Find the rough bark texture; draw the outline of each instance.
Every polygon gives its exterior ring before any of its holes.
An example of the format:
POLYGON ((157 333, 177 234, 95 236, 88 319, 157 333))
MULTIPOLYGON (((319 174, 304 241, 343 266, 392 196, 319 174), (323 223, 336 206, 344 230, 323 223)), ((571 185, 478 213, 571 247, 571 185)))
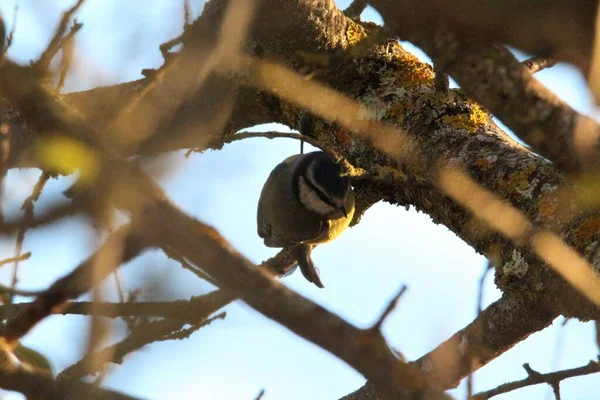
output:
MULTIPOLYGON (((522 212, 537 229, 551 229, 582 254, 589 253, 598 237, 600 214, 580 211, 576 203, 578 189, 569 185, 562 174, 582 171, 587 164, 595 165, 596 155, 582 157, 573 142, 576 121, 584 118, 546 92, 506 50, 496 47, 466 46, 449 31, 427 36, 403 13, 405 20, 399 20, 394 4, 413 2, 373 1, 392 28, 424 48, 442 69, 453 75, 468 94, 500 117, 541 154, 554 161, 554 165, 510 139, 491 119, 486 110, 460 90, 441 91, 434 83, 433 69, 402 49, 393 39, 352 55, 350 49, 379 28, 349 19, 329 0, 263 0, 255 14, 250 33, 243 46, 247 54, 299 71, 357 101, 365 114, 355 118, 387 123, 401 129, 410 138, 417 157, 405 163, 379 150, 371 139, 342 128, 319 115, 310 115, 302 131, 368 174, 354 183, 368 192, 363 208, 380 199, 402 206, 412 206, 430 215, 435 223, 443 224, 479 252, 496 260, 496 282, 506 295, 479 319, 417 362, 444 388, 456 386, 462 377, 498 356, 533 332, 544 328, 559 314, 584 320, 600 319, 600 310, 543 263, 525 244, 500 236, 451 199, 440 187, 434 165, 460 166, 473 180, 522 212), (459 347, 458 367, 437 366, 438 354, 444 354, 459 347), (568 198, 562 195, 568 188, 573 194, 568 198)), ((199 19, 184 33, 182 53, 143 80, 54 98, 75 107, 95 128, 84 132, 107 132, 103 138, 85 137, 92 142, 106 142, 121 155, 148 154, 176 149, 222 147, 225 137, 242 128, 265 122, 280 122, 297 129, 304 111, 297 103, 279 98, 275 93, 245 85, 240 75, 253 75, 252 69, 232 74, 207 69, 209 53, 215 49, 228 0, 210 0, 199 19), (205 79, 195 80, 207 71, 205 79)), ((6 62, 0 66, 0 89, 10 102, 0 101, 0 123, 9 127, 10 145, 8 168, 38 164, 33 144, 54 121, 46 121, 31 98, 27 82, 38 79, 29 69, 6 62)), ((311 331, 299 333, 320 344, 361 371, 368 370, 364 356, 370 348, 360 348, 358 354, 346 354, 311 331)), ((589 56, 585 38, 569 47, 576 53, 566 52, 566 44, 554 35, 547 35, 557 40, 547 52, 562 54, 586 69, 589 56)), ((174 227, 172 236, 153 238, 211 265, 219 260, 196 253, 198 242, 170 242, 178 237, 174 227)), ((247 294, 245 300, 278 321, 293 324, 288 315, 247 294)), ((371 376, 390 394, 395 390, 382 376, 401 383, 406 377, 393 376, 394 361, 384 357, 377 362, 391 367, 387 374, 371 376)), ((567 9, 583 21, 566 27, 589 35, 590 22, 574 5, 567 9)), ((289 293, 280 287, 272 288, 256 277, 259 289, 288 302, 289 293)), ((223 279, 238 293, 248 293, 236 276, 223 272, 223 279)), ((168 208, 149 217, 146 224, 169 223, 168 208)), ((347 398, 377 398, 369 385, 347 398)), ((349 346, 358 346, 360 331, 341 339, 349 346)), ((461 32, 483 27, 457 19, 461 32)), ((341 322, 319 310, 325 324, 336 327, 341 322)), ((217 253, 246 268, 248 263, 227 253, 217 253)), ((317 313, 303 302, 296 315, 317 313)), ((531 38, 522 48, 536 50, 539 43, 531 38)), ((502 6, 492 7, 495 12, 490 18, 502 19, 502 6)), ((511 41, 517 37, 498 36, 494 39, 511 41)), ((593 132, 600 132, 595 123, 589 122, 593 132)), ((290 300, 289 307, 299 305, 290 300)))

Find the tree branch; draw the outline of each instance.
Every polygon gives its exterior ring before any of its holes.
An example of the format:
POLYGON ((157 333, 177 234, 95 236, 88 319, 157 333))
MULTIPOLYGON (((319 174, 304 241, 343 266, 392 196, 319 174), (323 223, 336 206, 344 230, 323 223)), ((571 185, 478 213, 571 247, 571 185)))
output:
POLYGON ((529 364, 525 364, 524 367, 528 373, 528 377, 522 380, 503 384, 494 389, 479 393, 471 397, 471 400, 486 400, 495 396, 525 387, 544 383, 548 384, 554 388, 558 387, 561 381, 567 379, 596 373, 600 373, 600 364, 595 361, 591 361, 586 365, 581 367, 544 374, 534 371, 529 366, 529 364))
MULTIPOLYGON (((407 18, 398 7, 399 3, 412 5, 422 12, 426 9, 428 14, 443 17, 449 13, 432 14, 432 10, 453 8, 451 14, 459 9, 465 11, 466 15, 473 16, 486 10, 485 26, 503 13, 493 14, 501 9, 515 15, 508 23, 514 23, 524 16, 533 13, 545 12, 531 2, 510 1, 494 6, 488 1, 478 3, 469 1, 473 8, 467 8, 463 2, 460 7, 452 8, 436 0, 419 2, 396 0, 372 0, 372 4, 382 15, 388 27, 402 38, 413 42, 424 50, 442 69, 453 77, 465 92, 486 107, 536 152, 554 162, 559 170, 574 174, 600 165, 600 153, 595 145, 600 137, 600 126, 590 118, 580 115, 537 81, 526 70, 506 48, 482 43, 480 38, 466 39, 442 27, 434 30, 424 21, 430 18, 420 14, 407 18), (585 131, 577 131, 585 123, 585 131), (519 14, 514 10, 522 10, 524 14, 519 14)), ((587 7, 597 7, 591 3, 577 2, 568 3, 555 1, 550 5, 544 4, 544 10, 562 20, 565 13, 578 13, 587 7)), ((594 27, 590 15, 596 15, 596 9, 590 14, 577 14, 577 18, 583 18, 587 22, 581 26, 569 26, 568 28, 587 30, 594 27)), ((527 22, 527 30, 536 21, 535 35, 539 34, 537 25, 549 23, 539 16, 527 22)), ((552 35, 561 30, 552 24, 552 35)), ((494 32, 508 32, 504 27, 494 32)), ((569 49, 576 45, 568 41, 569 49)))
POLYGON ((486 309, 472 322, 436 348, 416 361, 417 365, 431 376, 445 389, 456 387, 462 378, 475 371, 508 350, 531 334, 549 326, 559 314, 547 309, 541 304, 527 300, 504 295, 501 299, 492 304, 486 309))
MULTIPOLYGON (((64 42, 65 33, 71 17, 78 10, 85 0, 78 0, 76 4, 72 6, 69 10, 64 13, 53 37, 51 41, 46 48, 46 49, 35 63, 35 67, 38 71, 47 72, 50 66, 51 61, 62 46, 64 42)), ((71 33, 74 34, 80 28, 72 29, 71 33)))
POLYGON ((94 362, 95 359, 121 364, 125 356, 153 342, 186 338, 192 333, 218 319, 222 319, 226 316, 224 312, 212 318, 207 318, 214 310, 222 307, 231 301, 231 297, 224 294, 222 290, 217 291, 195 298, 187 304, 187 315, 184 320, 174 319, 170 316, 163 320, 154 322, 140 322, 124 340, 100 350, 88 354, 76 363, 68 367, 59 374, 59 378, 79 379, 87 375, 95 373, 105 366, 105 363, 94 362), (192 325, 187 329, 183 329, 186 324, 192 325))
POLYGON ((62 400, 71 398, 75 398, 95 400, 135 400, 135 398, 111 390, 99 388, 91 384, 66 380, 55 380, 48 376, 38 373, 27 371, 21 368, 13 370, 0 369, 0 387, 6 390, 16 391, 25 395, 29 398, 42 398, 48 400, 62 400))
POLYGON ((368 5, 368 0, 353 0, 349 6, 344 10, 344 13, 347 17, 352 18, 359 18, 362 13, 366 8, 368 5))
POLYGON ((574 64, 586 75, 590 69, 595 31, 595 17, 597 13, 597 2, 581 0, 571 1, 551 0, 540 3, 535 0, 507 0, 500 2, 493 0, 465 0, 455 3, 453 7, 448 7, 448 3, 442 0, 370 0, 370 4, 382 13, 386 23, 396 21, 394 29, 399 29, 403 37, 412 32, 422 35, 442 27, 452 30, 463 38, 477 38, 479 42, 507 44, 529 53, 540 56, 551 57, 574 64))
MULTIPOLYGON (((138 255, 148 247, 139 235, 131 231, 130 225, 119 229, 109 236, 105 242, 96 253, 81 264, 69 274, 58 280, 31 303, 24 307, 6 323, 3 336, 10 342, 16 341, 30 330, 37 323, 55 311, 68 300, 74 299, 90 290, 93 285, 111 273, 112 269, 105 268, 100 271, 102 275, 95 275, 93 270, 96 255, 100 253, 106 248, 111 248, 114 244, 123 242, 123 251, 122 262, 127 262, 138 255)), ((115 268, 119 265, 110 265, 115 268)))

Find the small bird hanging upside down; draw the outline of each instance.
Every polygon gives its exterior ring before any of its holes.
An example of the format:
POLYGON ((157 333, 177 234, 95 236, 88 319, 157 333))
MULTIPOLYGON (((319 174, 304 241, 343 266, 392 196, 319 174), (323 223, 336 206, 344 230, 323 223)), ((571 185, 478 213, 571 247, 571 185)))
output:
POLYGON ((328 242, 339 236, 348 226, 353 217, 355 209, 355 199, 348 177, 341 176, 342 170, 329 154, 320 151, 290 156, 274 168, 263 187, 259 201, 257 215, 258 233, 267 247, 282 247, 292 250, 305 278, 320 288, 324 287, 320 279, 318 271, 311 258, 311 252, 314 245, 328 242))

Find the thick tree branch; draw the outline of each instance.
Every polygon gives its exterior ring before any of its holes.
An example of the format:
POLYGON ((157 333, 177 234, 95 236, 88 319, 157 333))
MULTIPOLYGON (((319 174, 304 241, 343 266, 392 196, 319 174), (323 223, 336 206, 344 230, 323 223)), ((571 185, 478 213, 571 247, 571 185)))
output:
MULTIPOLYGON (((444 159, 452 165, 464 165, 479 184, 499 194, 535 222, 551 226, 556 223, 555 205, 560 203, 554 193, 563 181, 561 176, 546 163, 512 142, 489 119, 488 115, 458 92, 450 91, 442 96, 432 90, 432 75, 430 69, 407 54, 394 42, 375 48, 369 56, 318 74, 319 79, 360 101, 359 116, 393 123, 407 133, 419 147, 427 149, 433 157, 444 159), (447 145, 450 137, 453 146, 447 145)), ((383 197, 397 204, 412 204, 432 215, 435 221, 443 223, 480 251, 487 252, 499 247, 501 260, 498 264, 499 283, 505 291, 515 294, 525 292, 539 299, 540 303, 587 318, 596 314, 597 310, 591 307, 537 260, 522 249, 514 246, 473 221, 471 214, 462 209, 439 189, 428 174, 418 174, 382 154, 350 132, 333 129, 321 120, 315 122, 311 134, 346 157, 354 165, 363 168, 380 179, 376 182, 383 197), (524 275, 506 274, 515 256, 526 266, 524 275), (385 176, 379 175, 373 164, 390 173, 385 176), (561 294, 562 303, 558 306, 555 298, 561 294)), ((301 50, 308 51, 320 48, 329 51, 340 50, 346 47, 355 33, 364 29, 344 18, 329 2, 305 1, 278 3, 259 18, 278 15, 276 27, 258 23, 253 35, 263 54, 291 65, 299 59, 292 55, 301 50), (285 44, 269 41, 274 31, 291 40, 285 44), (298 18, 317 9, 319 18, 298 18), (310 38, 293 34, 296 28, 303 28, 310 38), (282 19, 281 15, 293 16, 298 26, 282 19), (292 12, 281 13, 278 7, 298 8, 292 12)), ((562 235, 582 253, 595 237, 579 227, 594 221, 595 216, 589 216, 565 227, 562 235)), ((276 119, 294 126, 300 107, 276 100, 276 119)), ((210 7, 219 7, 220 1, 212 1, 210 7)), ((267 309, 268 316, 279 311, 267 309)), ((205 21, 215 14, 205 13, 205 21)), ((564 220, 569 221, 573 214, 568 214, 564 220)), ((264 2, 269 8, 275 2, 264 2)), ((193 252, 191 247, 183 253, 193 252)))
POLYGON ((456 387, 464 377, 480 368, 530 335, 550 325, 553 320, 559 315, 555 312, 550 310, 544 310, 544 305, 524 299, 509 296, 505 295, 482 312, 473 322, 463 329, 457 332, 449 339, 415 362, 423 370, 427 372, 445 389, 456 387))
MULTIPOLYGON (((371 2, 384 17, 387 27, 404 39, 410 40, 423 49, 441 69, 452 76, 466 93, 486 107, 536 152, 554 162, 559 170, 570 173, 576 173, 600 165, 600 155, 597 144, 600 137, 600 125, 587 117, 580 115, 537 81, 527 70, 506 48, 481 42, 480 38, 467 40, 456 33, 439 26, 437 30, 433 29, 422 20, 411 20, 403 10, 398 8, 399 3, 406 5, 413 1, 375 0, 371 2)), ((579 11, 594 2, 576 2, 568 3, 556 1, 550 12, 562 19, 569 10, 575 8, 579 11), (557 9, 559 2, 565 10, 557 9)), ((502 2, 502 7, 496 7, 485 1, 490 13, 499 8, 508 7, 508 3, 520 9, 516 2, 502 2)), ((524 1, 524 8, 532 12, 539 11, 539 7, 534 7, 531 2, 524 1)), ((443 4, 433 0, 424 2, 435 7, 443 4)), ((539 16, 534 20, 538 23, 549 22, 539 16)), ((591 14, 582 14, 581 18, 589 19, 591 14)), ((526 27, 537 26, 530 20, 526 27)), ((431 8, 424 8, 427 12, 431 15, 431 8)), ((475 10, 484 10, 480 5, 475 10)), ((553 32, 561 30, 552 27, 553 32)), ((462 4, 456 9, 464 9, 462 4)), ((498 29, 499 33, 507 29, 498 29)), ((573 45, 569 40, 569 49, 573 45)), ((587 29, 584 24, 580 29, 587 29)), ((512 18, 509 23, 516 21, 512 18)))
MULTIPOLYGON (((411 367, 397 359, 381 335, 367 334, 321 307, 296 294, 271 278, 266 272, 258 269, 238 253, 213 229, 189 217, 176 208, 165 196, 161 189, 138 168, 127 162, 109 148, 105 148, 100 131, 94 139, 94 130, 76 115, 72 115, 34 86, 30 92, 10 93, 17 105, 30 104, 34 108, 24 108, 32 120, 44 119, 45 125, 38 124, 37 129, 50 131, 57 128, 76 137, 91 141, 92 145, 98 146, 99 156, 105 158, 102 165, 120 171, 113 175, 116 193, 122 188, 127 188, 127 194, 134 190, 136 195, 115 196, 114 201, 117 206, 129 211, 134 221, 134 226, 156 245, 177 252, 206 271, 226 288, 265 315, 281 323, 301 336, 312 341, 348 363, 374 382, 380 392, 395 398, 415 392, 433 399, 446 399, 445 395, 434 388, 434 383, 416 368, 411 367), (336 332, 335 338, 323 333, 336 332)), ((30 327, 31 323, 21 324, 14 318, 7 326, 7 339, 12 342, 30 327)), ((57 298, 65 299, 64 292, 55 293, 63 285, 56 283, 50 291, 49 300, 37 302, 44 305, 42 314, 48 315, 57 298)), ((78 286, 72 293, 78 293, 82 287, 89 288, 89 279, 84 279, 85 285, 78 286)), ((131 253, 137 254, 140 244, 134 241, 131 253)), ((16 90, 14 85, 1 85, 7 81, 0 81, 0 87, 16 90)), ((89 267, 85 266, 79 268, 87 278, 89 267)), ((127 237, 117 239, 128 241, 127 237)), ((24 321, 36 320, 31 318, 24 321)))
POLYGON ((422 36, 432 32, 432 28, 443 26, 455 32, 464 38, 476 38, 483 43, 491 43, 508 44, 531 54, 553 58, 575 64, 585 75, 589 72, 595 34, 595 19, 598 5, 596 1, 576 0, 571 1, 553 0, 541 2, 534 0, 507 0, 499 2, 492 0, 463 0, 448 8, 448 3, 442 0, 369 0, 370 4, 380 11, 386 20, 396 19, 399 23, 395 26, 403 33, 417 33, 422 36))

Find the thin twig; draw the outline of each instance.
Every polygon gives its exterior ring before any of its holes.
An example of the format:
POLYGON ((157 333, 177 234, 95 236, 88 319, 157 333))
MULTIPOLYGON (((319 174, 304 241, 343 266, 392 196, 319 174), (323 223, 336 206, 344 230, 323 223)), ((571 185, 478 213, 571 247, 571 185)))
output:
MULTIPOLYGON (((14 291, 18 280, 18 268, 23 245, 26 232, 32 224, 34 219, 34 203, 39 199, 44 187, 51 176, 48 172, 42 172, 32 191, 31 195, 24 201, 21 208, 24 212, 23 223, 17 234, 15 249, 15 260, 12 273, 11 286, 11 291, 14 291)), ((4 302, 9 305, 12 304, 13 296, 12 292, 7 292, 8 295, 4 302)), ((6 310, 5 319, 10 319, 11 309, 9 306, 6 310)))
POLYGON ((155 322, 144 322, 137 326, 125 339, 118 343, 95 352, 89 353, 76 363, 68 367, 59 374, 58 378, 80 378, 99 371, 107 364, 100 365, 89 361, 94 359, 109 360, 114 363, 121 364, 125 356, 153 342, 186 338, 194 332, 216 320, 225 318, 226 314, 223 312, 211 318, 207 318, 215 307, 215 302, 219 308, 230 301, 229 296, 225 296, 220 290, 201 297, 204 302, 198 301, 195 308, 188 309, 188 316, 187 323, 180 320, 174 320, 169 318, 155 322), (188 328, 183 328, 187 324, 192 325, 188 328), (105 357, 106 353, 111 357, 105 357))
POLYGON ((191 9, 190 5, 189 0, 184 0, 184 27, 192 24, 191 15, 191 9))
POLYGON ((224 144, 231 143, 240 140, 251 138, 261 137, 270 139, 279 138, 288 138, 300 140, 308 143, 318 148, 323 149, 323 144, 313 138, 309 136, 295 133, 288 133, 272 131, 267 132, 242 132, 226 136, 222 139, 224 144))
POLYGON ((385 320, 397 306, 398 302, 406 291, 408 286, 403 285, 396 295, 391 299, 386 308, 371 328, 369 328, 369 331, 376 332, 380 331, 381 327, 385 320))
MULTIPOLYGON (((476 315, 475 320, 477 320, 483 310, 483 299, 485 279, 489 273, 493 268, 492 262, 488 259, 483 272, 479 280, 478 287, 478 291, 476 309, 476 315)), ((472 370, 468 375, 466 381, 466 400, 470 399, 473 395, 474 389, 474 376, 472 370)))
POLYGON ((163 248, 164 253, 170 258, 174 260, 179 262, 183 268, 193 273, 200 278, 216 286, 217 286, 216 281, 203 271, 198 268, 194 267, 181 256, 171 249, 167 249, 163 248))
POLYGON ((261 400, 263 397, 265 393, 266 392, 264 388, 260 390, 260 391, 255 398, 255 400, 261 400))
MULTIPOLYGON (((85 301, 68 303, 65 307, 56 309, 52 311, 52 315, 71 315, 94 316, 109 318, 148 317, 157 317, 175 319, 185 323, 190 323, 198 320, 197 315, 189 310, 199 310, 202 306, 206 308, 210 298, 216 296, 216 292, 207 295, 195 296, 188 300, 177 300, 169 302, 128 302, 124 303, 102 302, 96 302, 94 303, 85 301), (93 303, 95 307, 91 307, 93 303)), ((31 306, 31 303, 16 303, 14 306, 16 311, 20 312, 31 306)), ((6 305, 0 305, 0 312, 5 309, 6 305)), ((213 299, 211 304, 219 303, 213 299)), ((211 309, 211 313, 217 311, 211 309)))
MULTIPOLYGON (((50 314, 58 307, 65 304, 68 300, 76 298, 90 290, 103 276, 95 276, 93 268, 96 257, 104 248, 112 247, 114 243, 123 240, 123 263, 127 262, 138 255, 148 247, 139 235, 132 231, 130 226, 126 226, 119 229, 109 236, 103 245, 98 249, 96 253, 81 264, 69 274, 58 280, 49 288, 41 293, 28 307, 22 310, 6 323, 4 335, 8 342, 16 341, 26 333, 36 324, 50 314)), ((112 269, 107 268, 102 270, 102 274, 110 274, 112 269)))
POLYGON ((115 284, 119 298, 120 303, 125 303, 126 300, 124 292, 122 286, 121 278, 119 269, 115 269, 113 273, 115 284))
POLYGON ((479 281, 478 288, 478 293, 476 311, 476 318, 482 312, 483 308, 483 297, 485 280, 490 271, 493 269, 493 264, 488 260, 485 267, 484 271, 481 276, 479 281))
POLYGON ((74 48, 75 42, 74 37, 76 33, 80 30, 83 24, 79 23, 75 20, 69 32, 62 41, 60 48, 62 48, 62 56, 60 65, 59 70, 59 80, 55 89, 59 93, 61 92, 64 86, 66 79, 67 74, 69 70, 71 64, 74 48))
POLYGON ((85 0, 78 0, 76 4, 64 13, 53 37, 46 49, 33 66, 40 71, 45 72, 49 70, 50 63, 54 57, 61 48, 67 27, 71 17, 78 10, 85 0))
MULTIPOLYGON (((28 225, 29 229, 35 228, 48 225, 66 217, 72 216, 83 212, 87 212, 89 208, 85 204, 78 202, 79 203, 61 204, 51 208, 33 220, 28 221, 28 225)), ((18 232, 22 227, 24 223, 24 218, 15 221, 5 222, 0 225, 0 235, 12 235, 18 232)))
MULTIPOLYGON (((15 3, 13 18, 13 23, 9 34, 5 37, 1 37, 0 44, 0 63, 3 58, 11 46, 13 39, 16 26, 18 9, 18 5, 15 3)), ((0 32, 3 36, 6 35, 6 26, 2 17, 0 15, 0 27, 1 32, 0 32)))
POLYGON ((5 259, 0 261, 0 267, 5 265, 11 263, 18 261, 23 261, 29 259, 31 255, 31 252, 26 252, 28 253, 21 254, 21 255, 5 259))
POLYGON ((522 62, 529 70, 533 74, 547 68, 551 68, 558 62, 549 58, 540 57, 534 56, 522 62))
MULTIPOLYGON (((164 60, 168 59, 170 55, 170 50, 177 45, 182 44, 184 35, 182 34, 175 38, 163 43, 158 47, 162 55, 164 60)), ((189 0, 184 0, 184 19, 183 32, 185 33, 191 23, 191 10, 189 0)))
POLYGON ((494 389, 476 394, 472 398, 472 400, 486 400, 494 396, 516 390, 525 387, 544 383, 551 385, 553 389, 559 385, 561 381, 570 378, 592 374, 600 372, 600 364, 595 361, 591 361, 586 365, 581 367, 554 372, 552 373, 542 374, 532 369, 528 364, 522 365, 528 374, 528 377, 522 380, 503 384, 494 389))

